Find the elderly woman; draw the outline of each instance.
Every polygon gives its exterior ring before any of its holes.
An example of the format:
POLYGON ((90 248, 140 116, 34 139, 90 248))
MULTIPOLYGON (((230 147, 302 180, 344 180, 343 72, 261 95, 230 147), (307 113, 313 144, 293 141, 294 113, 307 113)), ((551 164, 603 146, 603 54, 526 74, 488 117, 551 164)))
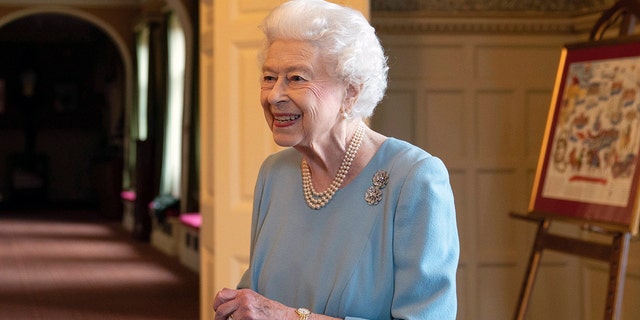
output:
POLYGON ((263 22, 261 27, 267 38, 262 56, 261 103, 267 123, 277 144, 289 148, 268 157, 262 165, 255 189, 250 264, 237 290, 223 289, 217 294, 213 304, 217 319, 334 319, 455 319, 457 307, 455 278, 459 254, 459 246, 453 197, 446 168, 439 159, 412 144, 374 132, 365 122, 384 95, 388 68, 383 50, 373 28, 358 11, 320 0, 294 0, 277 7, 263 22))

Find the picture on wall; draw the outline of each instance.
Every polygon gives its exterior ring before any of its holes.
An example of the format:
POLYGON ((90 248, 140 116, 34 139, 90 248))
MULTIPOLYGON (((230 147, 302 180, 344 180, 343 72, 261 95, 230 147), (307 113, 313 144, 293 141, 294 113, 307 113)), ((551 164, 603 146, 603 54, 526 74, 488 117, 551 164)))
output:
POLYGON ((616 230, 637 233, 640 208, 638 191, 640 144, 640 37, 630 37, 569 45, 563 47, 544 138, 529 210, 537 214, 564 217, 575 221, 600 225, 616 230))

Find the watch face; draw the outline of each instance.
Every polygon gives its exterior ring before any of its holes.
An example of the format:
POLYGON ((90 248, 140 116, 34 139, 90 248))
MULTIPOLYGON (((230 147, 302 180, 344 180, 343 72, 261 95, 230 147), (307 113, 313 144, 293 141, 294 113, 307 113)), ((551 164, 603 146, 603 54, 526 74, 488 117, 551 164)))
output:
POLYGON ((295 311, 300 315, 309 315, 310 313, 311 312, 307 309, 303 308, 299 308, 295 311))

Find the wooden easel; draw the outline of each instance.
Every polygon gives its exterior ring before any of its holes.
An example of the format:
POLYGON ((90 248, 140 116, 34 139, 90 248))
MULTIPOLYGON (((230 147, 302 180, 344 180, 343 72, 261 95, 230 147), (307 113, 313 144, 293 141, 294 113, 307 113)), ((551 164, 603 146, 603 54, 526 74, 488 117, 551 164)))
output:
POLYGON ((538 227, 536 236, 518 301, 518 306, 513 319, 518 320, 524 319, 543 251, 545 249, 610 263, 610 267, 605 309, 605 320, 619 319, 621 310, 624 280, 626 272, 629 245, 631 237, 631 232, 621 232, 609 231, 593 226, 587 225, 583 226, 590 231, 610 236, 612 240, 610 244, 579 239, 550 233, 549 229, 552 222, 552 218, 537 216, 533 213, 526 216, 511 212, 511 217, 538 223, 538 227))
POLYGON ((596 41, 601 40, 608 28, 610 28, 620 21, 619 28, 619 36, 624 36, 632 34, 634 30, 637 18, 640 17, 640 2, 637 0, 619 0, 608 10, 604 11, 592 29, 589 38, 590 41, 596 41))
MULTIPOLYGON (((624 284, 628 259, 628 253, 631 236, 630 232, 613 231, 583 223, 583 227, 589 231, 610 236, 612 242, 606 243, 590 241, 554 234, 549 231, 553 218, 548 214, 537 214, 533 212, 528 215, 523 215, 516 213, 510 213, 511 217, 537 223, 538 228, 525 276, 521 289, 516 310, 513 319, 518 320, 524 319, 543 251, 546 249, 609 263, 610 267, 606 298, 604 320, 616 320, 620 319, 624 284)), ((636 20, 640 15, 640 0, 621 0, 603 13, 592 29, 589 39, 591 41, 600 41, 609 27, 619 24, 619 36, 629 35, 634 31, 636 20)))

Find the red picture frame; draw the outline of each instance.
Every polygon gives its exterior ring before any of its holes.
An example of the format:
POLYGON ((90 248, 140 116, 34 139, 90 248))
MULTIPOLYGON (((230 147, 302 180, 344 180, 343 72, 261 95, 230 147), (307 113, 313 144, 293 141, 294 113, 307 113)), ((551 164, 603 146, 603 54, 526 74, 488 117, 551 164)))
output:
POLYGON ((531 214, 562 218, 577 222, 602 226, 617 231, 637 233, 640 208, 638 191, 640 147, 640 37, 633 36, 585 43, 570 44, 563 47, 557 74, 544 137, 533 188, 529 209, 531 214))

